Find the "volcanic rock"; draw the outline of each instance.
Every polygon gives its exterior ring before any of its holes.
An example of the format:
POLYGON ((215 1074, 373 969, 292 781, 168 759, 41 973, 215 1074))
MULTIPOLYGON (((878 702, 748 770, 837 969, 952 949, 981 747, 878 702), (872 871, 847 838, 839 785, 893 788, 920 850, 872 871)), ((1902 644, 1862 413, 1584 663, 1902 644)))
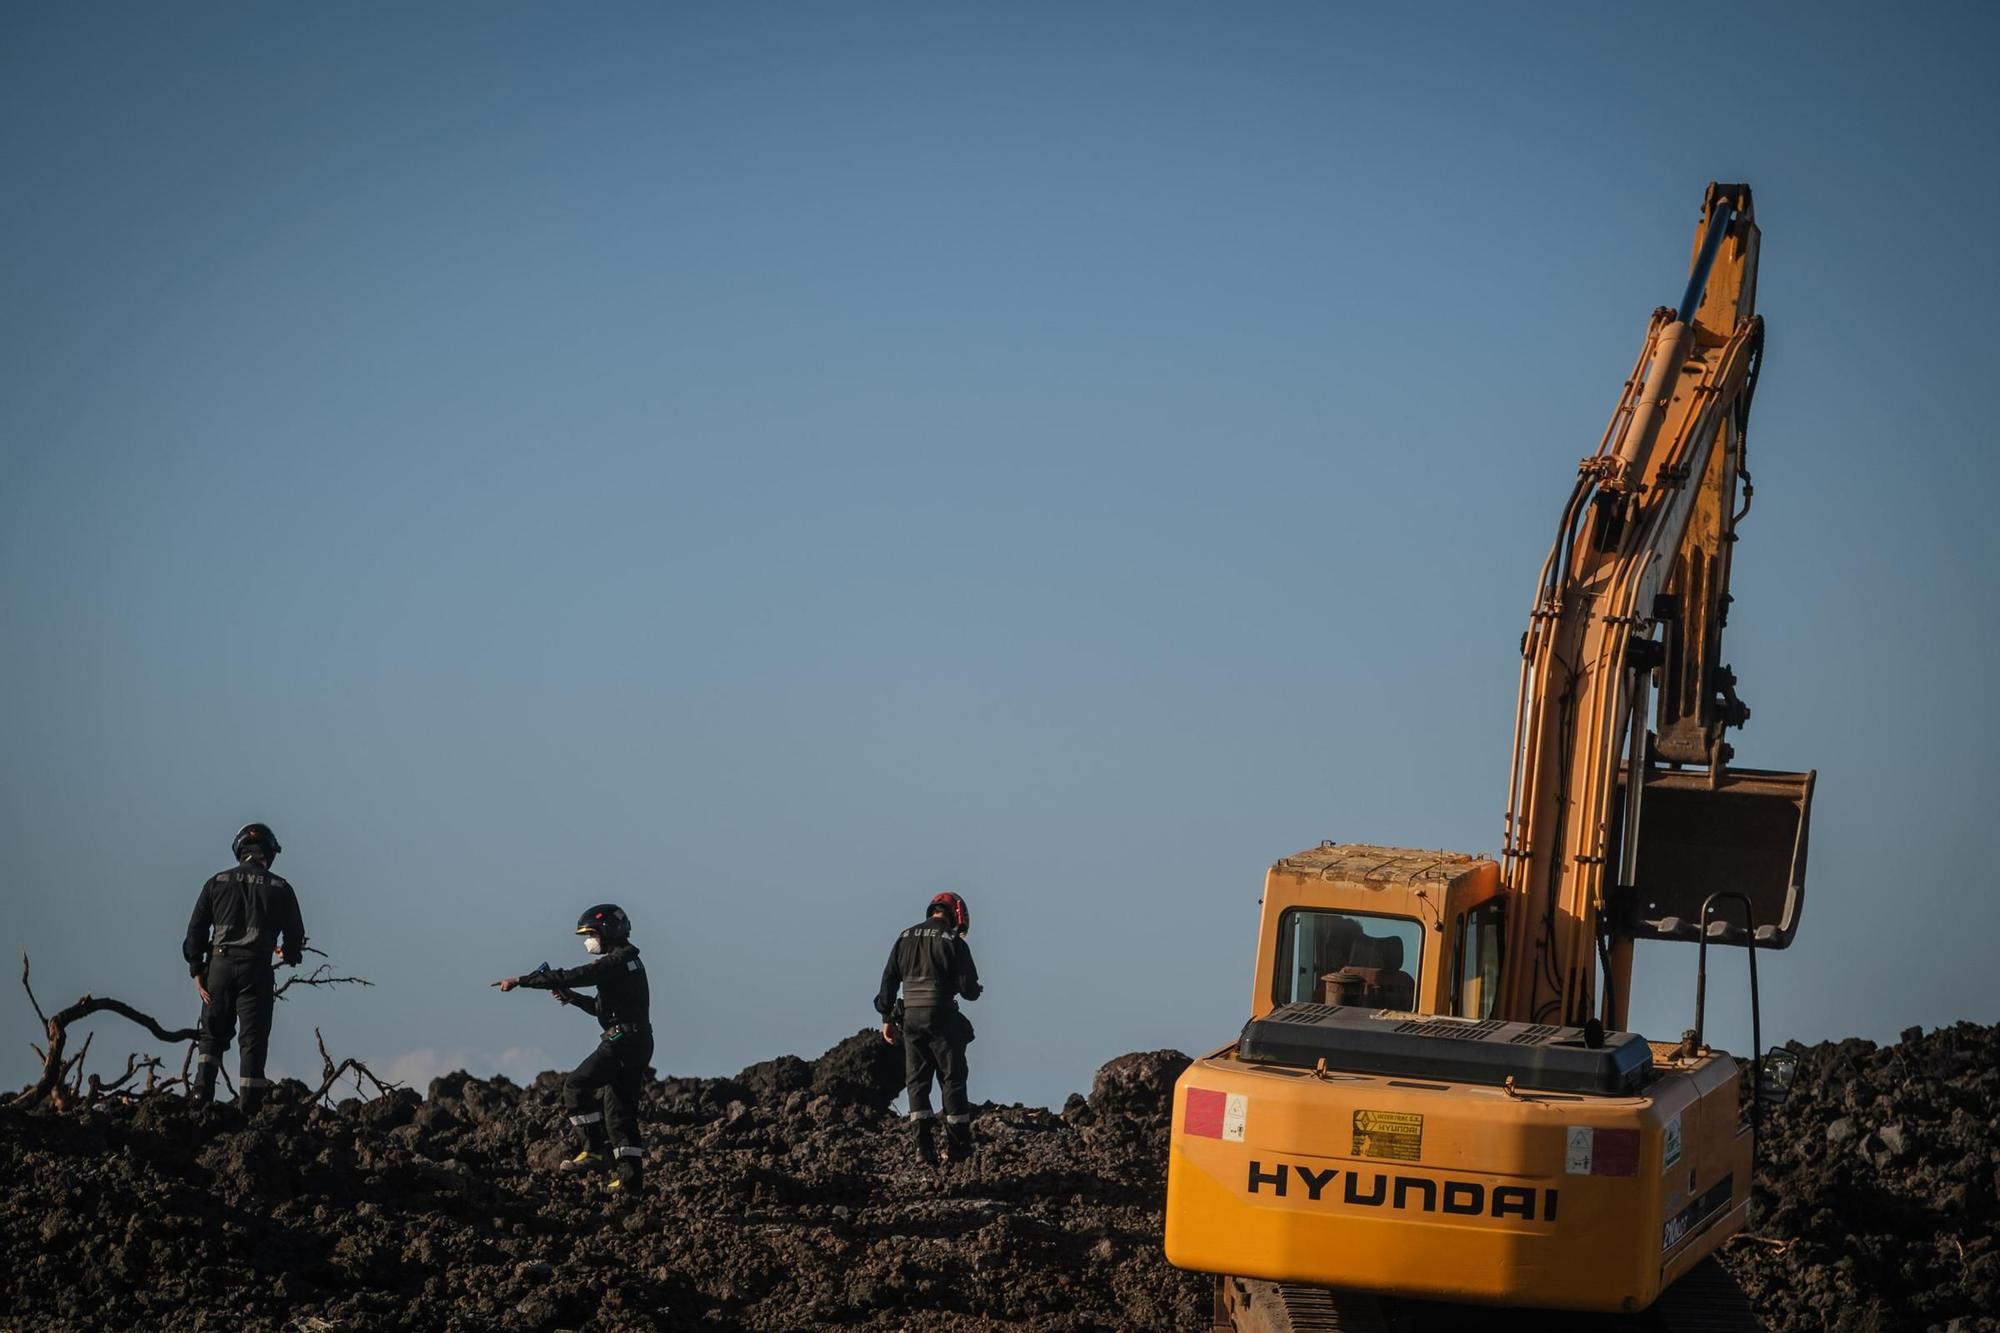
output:
MULTIPOLYGON (((974 1160, 941 1171, 923 1167, 892 1104, 902 1080, 898 1052, 867 1029, 811 1061, 780 1056, 725 1079, 662 1077, 646 1085, 647 1186, 621 1211, 600 1178, 557 1178, 551 1168, 570 1152, 557 1074, 516 1083, 447 1074, 428 1089, 313 1108, 302 1084, 280 1086, 257 1118, 164 1095, 67 1111, 0 1109, 0 1328, 357 1332, 394 1329, 553 1330, 599 1333, 682 1328, 971 1330, 1198 1329, 1207 1326, 1207 1280, 1167 1266, 1160 1245, 1172 1086, 1189 1060, 1175 1051, 1133 1052, 1109 1062, 1061 1114, 1022 1105, 980 1107, 974 1160)), ((1880 1047, 1858 1039, 1803 1048, 1792 1099, 1766 1114, 1750 1231, 1721 1254, 1773 1333, 1995 1333, 2000 1311, 2000 1029, 1961 1024, 1880 1047)))
POLYGON ((1893 1047, 1855 1039, 1795 1049, 1801 1057, 1794 1093, 1763 1125, 1750 1233, 1726 1244, 1722 1257, 1774 1333, 1974 1332, 2000 1329, 2000 1058, 2000 1028, 1962 1023, 1926 1034, 1910 1028, 1893 1047))
POLYGON ((528 1085, 447 1074, 427 1090, 313 1108, 302 1085, 277 1090, 256 1119, 165 1095, 68 1111, 0 1109, 1 1326, 61 1332, 104 1329, 364 1332, 407 1329, 575 1330, 872 1328, 908 1330, 1174 1328, 1198 1324, 1208 1299, 1204 1279, 1169 1268, 1160 1249, 1164 1131, 1175 1053, 1130 1057, 1136 1072, 1099 1076, 1110 1095, 1089 1110, 1090 1131, 1036 1107, 982 1105, 974 1160, 939 1171, 920 1165, 904 1121, 887 1109, 902 1086, 901 1052, 866 1029, 812 1061, 780 1056, 725 1079, 660 1078, 646 1086, 647 1183, 638 1202, 619 1208, 601 1178, 557 1178, 550 1169, 572 1151, 555 1074, 528 1085), (1153 1157, 1103 1153, 1092 1142, 1157 1145, 1153 1157))

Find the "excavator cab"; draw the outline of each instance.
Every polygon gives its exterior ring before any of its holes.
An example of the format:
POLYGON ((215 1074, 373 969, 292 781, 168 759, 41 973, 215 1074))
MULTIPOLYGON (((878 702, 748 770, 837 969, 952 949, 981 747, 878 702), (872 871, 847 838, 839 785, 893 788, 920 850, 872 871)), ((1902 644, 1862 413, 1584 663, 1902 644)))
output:
POLYGON ((1425 944, 1422 925, 1416 920, 1342 911, 1331 908, 1297 908, 1287 914, 1280 926, 1278 939, 1280 990, 1286 1000, 1409 1010, 1416 1002, 1416 977, 1403 967, 1406 956, 1416 968, 1425 944))

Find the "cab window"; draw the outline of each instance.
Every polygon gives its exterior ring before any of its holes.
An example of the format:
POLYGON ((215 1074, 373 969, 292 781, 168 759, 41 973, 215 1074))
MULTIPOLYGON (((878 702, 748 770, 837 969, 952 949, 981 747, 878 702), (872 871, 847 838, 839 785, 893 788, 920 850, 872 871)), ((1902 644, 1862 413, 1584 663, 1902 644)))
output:
POLYGON ((1503 902, 1494 899, 1459 916, 1455 934, 1452 985, 1452 1010, 1457 1016, 1480 1019, 1491 1018, 1498 996, 1503 934, 1503 902))
POLYGON ((1319 909, 1293 908, 1281 916, 1274 1000, 1278 1003, 1301 1002, 1351 1004, 1377 1008, 1406 1009, 1414 1007, 1424 930, 1416 919, 1319 909))

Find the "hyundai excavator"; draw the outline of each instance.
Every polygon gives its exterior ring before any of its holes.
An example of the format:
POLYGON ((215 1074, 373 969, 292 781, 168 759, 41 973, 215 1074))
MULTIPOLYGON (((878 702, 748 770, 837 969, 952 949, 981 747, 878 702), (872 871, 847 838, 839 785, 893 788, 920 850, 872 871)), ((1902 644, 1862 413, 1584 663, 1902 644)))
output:
POLYGON ((1760 238, 1747 185, 1709 185, 1681 304, 1653 312, 1639 356, 1596 451, 1582 460, 1535 587, 1521 659, 1502 853, 1497 857, 1330 842, 1275 862, 1265 878, 1249 1020, 1235 1041, 1192 1062, 1175 1086, 1165 1229, 1165 1254, 1175 1266, 1215 1274, 1218 1329, 1464 1327, 1468 1305, 1595 1313, 1594 1327, 1721 1327, 1744 1317, 1709 1257, 1747 1221, 1759 1110, 1783 1092, 1784 1054, 1741 1060, 1707 1043, 1704 1010, 1710 945, 1748 952, 1753 1047, 1758 1047, 1757 954, 1790 946, 1800 921, 1813 774, 1738 768, 1725 733, 1750 717, 1721 654, 1734 545, 1753 493, 1744 443, 1765 340, 1755 301, 1760 238), (1636 941, 1694 944, 1693 1024, 1676 1040, 1648 1040, 1626 1029, 1636 941))

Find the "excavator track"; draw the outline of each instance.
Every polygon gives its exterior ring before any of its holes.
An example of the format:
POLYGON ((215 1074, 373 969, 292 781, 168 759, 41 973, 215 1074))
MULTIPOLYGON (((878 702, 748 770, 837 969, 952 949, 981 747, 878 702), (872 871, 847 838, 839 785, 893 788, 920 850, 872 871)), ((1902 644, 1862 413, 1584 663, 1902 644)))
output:
MULTIPOLYGON (((1228 1277, 1217 1279, 1215 1331, 1233 1333, 1452 1333, 1467 1327, 1471 1318, 1489 1319, 1497 1311, 1440 1303, 1383 1299, 1364 1293, 1228 1277)), ((1733 1277, 1712 1258, 1679 1280, 1651 1308, 1636 1314, 1584 1314, 1562 1311, 1507 1311, 1510 1325, 1545 1333, 1761 1333, 1763 1325, 1733 1277)))
POLYGON ((1215 1329, 1244 1333, 1390 1333, 1382 1300, 1369 1294, 1224 1276, 1217 1281, 1215 1329))

